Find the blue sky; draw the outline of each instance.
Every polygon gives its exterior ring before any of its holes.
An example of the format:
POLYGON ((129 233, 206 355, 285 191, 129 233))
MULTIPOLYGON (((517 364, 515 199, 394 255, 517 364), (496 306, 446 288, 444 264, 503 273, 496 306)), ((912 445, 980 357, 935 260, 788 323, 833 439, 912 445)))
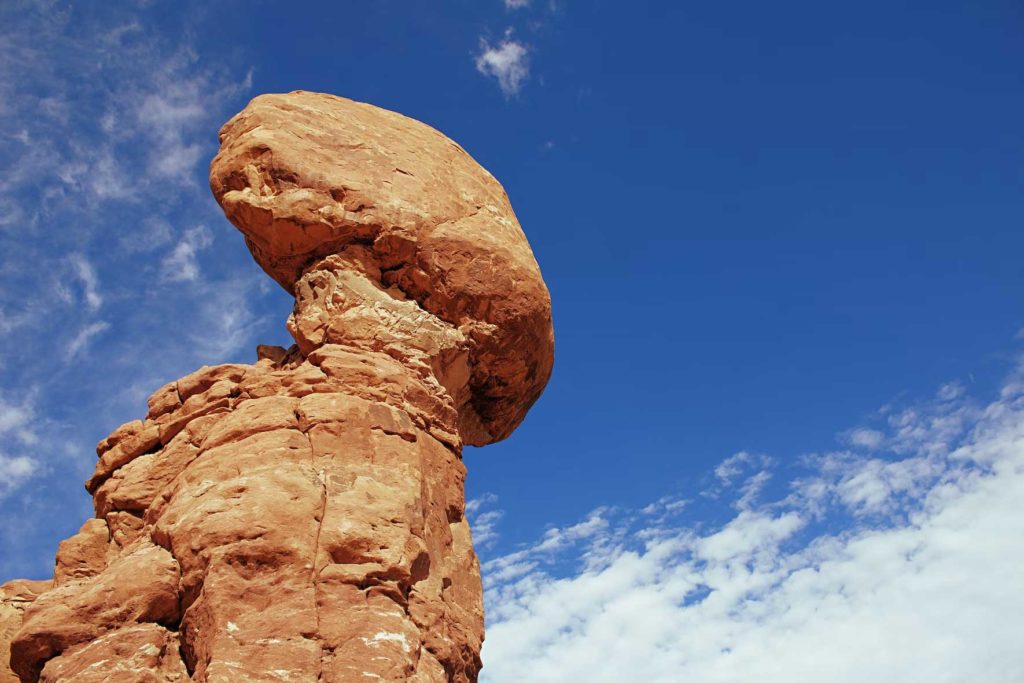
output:
POLYGON ((284 325, 290 299, 257 268, 209 195, 205 177, 219 125, 257 93, 309 88, 367 101, 423 120, 457 140, 505 185, 552 291, 557 341, 556 367, 548 390, 511 440, 466 454, 476 539, 484 566, 490 625, 484 655, 487 681, 760 680, 827 680, 1016 681, 1023 679, 1024 586, 1012 570, 1024 561, 1024 425, 1020 332, 1024 324, 1024 168, 1024 9, 1019 2, 635 2, 536 0, 309 2, 13 2, 0 6, 0 524, 0 579, 49 575, 57 543, 75 531, 92 509, 81 484, 94 467, 94 444, 118 424, 142 416, 147 393, 205 363, 252 362, 256 343, 289 344, 284 325))

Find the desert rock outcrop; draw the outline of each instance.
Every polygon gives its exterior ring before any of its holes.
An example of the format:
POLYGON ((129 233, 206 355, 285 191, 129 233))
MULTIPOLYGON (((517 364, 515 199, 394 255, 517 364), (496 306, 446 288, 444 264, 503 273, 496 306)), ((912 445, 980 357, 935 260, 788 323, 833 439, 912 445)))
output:
POLYGON ((10 650, 10 671, 0 666, 0 681, 476 681, 483 635, 482 585, 464 511, 462 445, 484 445, 508 436, 541 393, 551 371, 553 348, 549 298, 535 260, 500 184, 456 144, 430 127, 394 113, 329 95, 299 92, 257 97, 221 130, 221 149, 211 166, 211 189, 262 268, 296 298, 287 326, 295 340, 293 348, 259 347, 256 364, 205 367, 154 392, 145 419, 125 424, 97 445, 98 465, 87 485, 97 514, 59 548, 52 582, 12 582, 0 587, 0 656, 10 650))

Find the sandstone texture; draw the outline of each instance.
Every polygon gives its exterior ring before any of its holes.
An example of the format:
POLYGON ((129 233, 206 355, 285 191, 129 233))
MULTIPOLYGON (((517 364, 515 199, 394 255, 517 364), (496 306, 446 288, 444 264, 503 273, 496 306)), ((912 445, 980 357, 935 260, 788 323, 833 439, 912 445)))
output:
POLYGON ((257 97, 221 130, 221 149, 211 166, 211 189, 262 268, 296 298, 287 326, 296 342, 290 349, 260 346, 255 364, 207 366, 154 392, 146 418, 127 423, 99 443, 97 470, 87 483, 97 514, 59 548, 51 582, 14 581, 0 587, 0 681, 116 681, 476 681, 484 618, 479 568, 465 517, 462 444, 484 445, 508 436, 543 390, 553 363, 550 299, 533 256, 501 186, 459 146, 428 126, 379 108, 328 95, 297 92, 257 97))

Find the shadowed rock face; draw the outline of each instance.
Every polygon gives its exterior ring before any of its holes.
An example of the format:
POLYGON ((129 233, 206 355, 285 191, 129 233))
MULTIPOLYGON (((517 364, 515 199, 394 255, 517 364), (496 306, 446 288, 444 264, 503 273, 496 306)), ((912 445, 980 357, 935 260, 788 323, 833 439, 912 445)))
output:
POLYGON ((394 113, 328 95, 301 92, 257 97, 221 130, 221 150, 211 165, 211 187, 229 219, 242 231, 257 262, 297 299, 287 325, 297 344, 290 349, 259 347, 257 364, 206 367, 155 392, 145 419, 125 424, 98 445, 99 463, 88 485, 97 514, 59 548, 52 582, 12 582, 0 588, 0 655, 10 645, 10 671, 0 666, 1 681, 476 681, 483 633, 482 586, 464 512, 462 444, 483 445, 505 437, 518 425, 547 382, 553 357, 549 298, 532 255, 501 186, 454 143, 431 128, 394 113))

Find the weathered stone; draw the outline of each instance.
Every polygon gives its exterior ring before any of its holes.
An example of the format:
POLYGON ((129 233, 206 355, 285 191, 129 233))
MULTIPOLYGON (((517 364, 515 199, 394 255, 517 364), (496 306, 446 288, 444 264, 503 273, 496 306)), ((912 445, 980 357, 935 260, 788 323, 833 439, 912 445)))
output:
POLYGON ((64 681, 74 681, 78 683, 164 683, 189 681, 189 676, 179 653, 178 634, 156 624, 147 623, 136 626, 129 626, 101 636, 86 644, 71 649, 60 657, 50 660, 40 673, 40 683, 58 683, 64 681))
MULTIPOLYGON (((459 146, 434 129, 393 112, 330 95, 296 92, 258 97, 221 129, 221 150, 211 165, 211 187, 229 219, 243 232, 257 262, 287 290, 299 296, 299 279, 321 260, 361 245, 371 245, 372 261, 361 255, 364 274, 384 289, 395 287, 440 322, 455 326, 473 343, 469 347, 471 375, 466 394, 458 397, 464 442, 480 446, 509 435, 548 382, 553 356, 549 298, 536 263, 501 185, 459 146)), ((299 318, 314 316, 310 311, 296 311, 299 318)))
POLYGON ((149 409, 147 414, 146 419, 155 421, 163 415, 177 409, 182 404, 177 389, 177 382, 170 382, 159 389, 150 396, 147 403, 149 409))
POLYGON ((110 535, 106 522, 102 519, 90 519, 85 522, 78 533, 60 544, 56 556, 56 563, 54 575, 54 586, 59 586, 67 582, 88 578, 98 575, 107 567, 110 551, 110 535))
POLYGON ((159 426, 152 422, 142 423, 137 421, 128 425, 132 427, 131 431, 112 443, 110 449, 101 452, 99 447, 97 450, 101 455, 94 474, 86 484, 87 490, 92 493, 116 470, 161 443, 159 426))
POLYGON ((0 683, 18 683, 19 678, 10 667, 10 645, 15 635, 21 628, 25 609, 31 605, 39 595, 52 587, 52 581, 41 581, 16 580, 0 585, 0 683))
POLYGON ((394 113, 323 94, 296 93, 258 97, 221 130, 221 151, 211 166, 211 187, 229 219, 242 231, 257 262, 297 299, 287 325, 297 344, 289 349, 260 345, 256 364, 207 366, 153 393, 146 419, 121 426, 97 447, 98 467, 88 483, 97 515, 58 550, 53 582, 0 586, 0 656, 10 651, 11 670, 0 669, 0 681, 61 681, 412 681, 427 683, 476 681, 483 635, 482 586, 465 514, 462 443, 482 445, 505 437, 517 426, 548 380, 553 354, 549 296, 501 185, 454 143, 432 129, 394 113))
POLYGON ((91 642, 111 630, 138 623, 176 624, 180 618, 178 597, 179 577, 178 563, 165 549, 143 543, 130 547, 101 573, 93 577, 57 586, 39 596, 25 611, 22 625, 11 644, 11 667, 24 683, 37 680, 44 666, 53 659, 72 647, 91 642))

